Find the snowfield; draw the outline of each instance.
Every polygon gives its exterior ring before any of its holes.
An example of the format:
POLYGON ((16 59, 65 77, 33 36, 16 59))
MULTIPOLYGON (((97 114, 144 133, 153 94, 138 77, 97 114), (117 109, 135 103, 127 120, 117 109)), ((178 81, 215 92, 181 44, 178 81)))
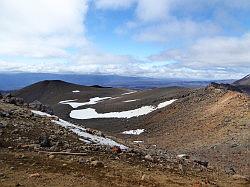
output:
MULTIPOLYGON (((125 146, 116 142, 115 141, 108 138, 103 137, 87 133, 85 128, 78 126, 68 122, 61 119, 57 120, 52 120, 52 122, 65 128, 69 130, 78 135, 80 140, 84 141, 86 143, 91 143, 96 144, 109 146, 113 147, 114 146, 118 146, 122 149, 125 150, 129 148, 125 146)), ((33 113, 41 116, 54 117, 49 114, 43 112, 32 110, 30 111, 33 113)))
POLYGON ((77 108, 81 106, 90 105, 94 105, 104 100, 112 98, 110 97, 102 97, 104 98, 97 97, 93 97, 95 98, 91 98, 88 102, 74 102, 77 100, 72 100, 60 101, 59 104, 65 104, 69 105, 73 108, 77 108))
POLYGON ((118 112, 101 113, 97 113, 95 109, 91 108, 76 110, 72 110, 70 113, 70 117, 76 119, 84 119, 103 118, 129 118, 136 117, 148 114, 156 110, 167 106, 168 105, 169 105, 175 101, 176 101, 176 99, 172 99, 172 100, 160 103, 157 107, 153 106, 145 106, 135 109, 126 111, 118 112))
POLYGON ((145 131, 145 129, 138 129, 134 130, 131 130, 122 132, 122 134, 133 135, 139 135, 145 131))

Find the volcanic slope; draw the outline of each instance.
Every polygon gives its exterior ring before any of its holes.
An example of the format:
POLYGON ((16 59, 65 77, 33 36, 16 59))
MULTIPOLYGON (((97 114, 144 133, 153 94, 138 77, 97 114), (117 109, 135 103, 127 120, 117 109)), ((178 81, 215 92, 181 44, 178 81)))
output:
POLYGON ((248 75, 239 80, 235 81, 233 84, 239 88, 246 92, 250 95, 250 74, 248 74, 248 75))
POLYGON ((145 129, 145 132, 137 136, 122 135, 134 141, 143 141, 142 145, 149 145, 175 152, 181 154, 186 153, 204 160, 219 166, 227 171, 231 169, 241 173, 247 173, 249 170, 249 158, 250 116, 250 112, 249 108, 250 104, 250 99, 247 94, 229 90, 220 86, 219 89, 211 85, 205 88, 195 90, 186 97, 178 99, 177 101, 166 107, 159 113, 155 114, 142 123, 137 125, 137 129, 145 129))
MULTIPOLYGON (((106 186, 188 186, 247 186, 249 183, 247 178, 237 175, 230 177, 215 169, 209 169, 190 160, 179 160, 174 157, 170 159, 167 153, 162 154, 150 153, 146 150, 136 149, 130 149, 122 150, 118 147, 103 146, 96 144, 86 143, 80 139, 77 133, 82 132, 78 130, 73 132, 72 129, 66 127, 67 122, 63 121, 64 125, 59 125, 62 121, 55 116, 50 116, 37 112, 31 112, 28 108, 21 106, 17 106, 0 101, 0 186, 87 186, 91 187, 106 186)), ((93 136, 106 139, 104 134, 94 130, 86 129, 84 135, 89 137, 93 136)))
MULTIPOLYGON (((177 87, 163 88, 157 88, 149 90, 132 90, 116 88, 109 88, 96 86, 92 87, 77 85, 60 81, 44 81, 24 88, 18 91, 13 95, 23 98, 25 102, 31 102, 37 100, 52 107, 56 115, 66 120, 74 122, 89 127, 101 130, 113 135, 121 132, 125 130, 129 127, 134 128, 134 125, 148 116, 146 115, 129 119, 118 119, 114 118, 100 119, 96 118, 84 120, 72 118, 70 118, 70 113, 74 110, 79 110, 89 108, 94 109, 99 113, 118 112, 132 110, 147 106, 156 106, 160 103, 173 99, 177 99, 184 96, 190 92, 190 89, 177 87), (97 97, 97 102, 94 101, 97 97), (99 101, 98 99, 104 99, 99 101), (72 102, 66 102, 70 100, 72 102)), ((83 113, 82 116, 86 116, 83 113)))
POLYGON ((59 101, 66 100, 73 97, 76 99, 81 99, 82 101, 86 101, 92 97, 100 96, 101 97, 105 97, 107 96, 119 94, 127 92, 127 90, 107 87, 93 86, 84 86, 70 83, 59 80, 45 80, 47 81, 42 81, 31 85, 19 90, 18 91, 14 93, 14 96, 23 98, 25 102, 29 103, 34 101, 37 100, 52 107, 53 105, 58 104, 59 101))
POLYGON ((248 75, 239 80, 236 81, 232 84, 237 85, 246 85, 250 86, 250 74, 248 74, 248 75))

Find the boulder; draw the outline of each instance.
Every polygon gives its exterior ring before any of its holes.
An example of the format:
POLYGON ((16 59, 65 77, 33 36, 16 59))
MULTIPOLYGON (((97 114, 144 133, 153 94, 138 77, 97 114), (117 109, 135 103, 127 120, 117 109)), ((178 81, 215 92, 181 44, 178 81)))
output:
POLYGON ((10 117, 10 116, 12 113, 8 111, 0 111, 0 116, 3 117, 10 117))
POLYGON ((43 147, 51 147, 52 146, 50 140, 48 136, 42 136, 44 137, 40 137, 40 146, 43 147))
POLYGON ((43 105, 40 101, 36 100, 28 104, 28 107, 32 109, 41 111, 49 114, 53 115, 53 111, 52 108, 47 105, 43 105))
POLYGON ((225 84, 221 83, 221 84, 213 82, 212 81, 210 85, 205 88, 208 89, 214 89, 212 88, 219 89, 227 91, 230 90, 230 91, 234 91, 242 93, 242 90, 235 86, 229 84, 225 84))
POLYGON ((8 99, 8 101, 11 105, 12 104, 20 106, 24 104, 24 100, 22 98, 12 97, 8 99))
POLYGON ((7 124, 7 123, 3 121, 1 122, 0 123, 0 129, 6 128, 7 124))
POLYGON ((152 161, 154 160, 151 155, 147 154, 149 155, 147 155, 143 158, 145 158, 145 160, 152 161))
POLYGON ((33 173, 35 174, 31 174, 30 173, 29 178, 36 178, 42 176, 38 173, 33 173))
POLYGON ((150 180, 150 175, 143 174, 141 178, 142 181, 145 181, 150 180))
POLYGON ((119 146, 115 146, 111 148, 112 153, 113 153, 117 154, 122 152, 121 148, 119 146))
POLYGON ((100 168, 104 167, 104 163, 101 161, 99 161, 95 160, 97 161, 92 161, 91 164, 92 166, 100 168))
POLYGON ((177 155, 177 158, 180 159, 189 159, 191 157, 189 155, 185 154, 181 154, 177 155))
POLYGON ((249 178, 248 177, 237 174, 234 174, 232 177, 233 179, 241 182, 245 182, 244 183, 249 181, 249 178))
POLYGON ((42 103, 39 101, 36 100, 28 104, 29 108, 34 109, 41 110, 42 106, 42 103))
POLYGON ((12 96, 11 93, 8 93, 3 96, 4 99, 9 98, 13 97, 12 96))
POLYGON ((226 166, 225 169, 225 173, 229 175, 234 175, 236 172, 233 166, 226 166))
POLYGON ((12 104, 20 106, 24 104, 24 100, 21 98, 12 96, 12 94, 10 93, 3 95, 0 94, 0 98, 3 102, 12 104))
POLYGON ((203 166, 207 168, 208 166, 208 161, 206 161, 194 160, 195 163, 199 163, 198 164, 203 166))

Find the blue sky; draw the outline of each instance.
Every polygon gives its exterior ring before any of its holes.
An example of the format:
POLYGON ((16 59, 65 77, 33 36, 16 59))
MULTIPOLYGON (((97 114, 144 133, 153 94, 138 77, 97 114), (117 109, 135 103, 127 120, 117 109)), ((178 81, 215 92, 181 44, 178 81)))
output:
POLYGON ((0 72, 38 72, 88 74, 110 74, 164 78, 224 79, 239 78, 250 72, 250 0, 211 0, 207 1, 195 0, 74 0, 0 0, 0 72))

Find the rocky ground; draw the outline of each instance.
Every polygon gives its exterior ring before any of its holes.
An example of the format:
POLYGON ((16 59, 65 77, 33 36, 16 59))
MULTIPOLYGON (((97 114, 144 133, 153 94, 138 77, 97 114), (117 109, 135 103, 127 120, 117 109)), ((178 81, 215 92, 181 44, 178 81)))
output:
POLYGON ((187 155, 176 155, 165 150, 145 149, 135 148, 131 143, 128 150, 122 150, 118 147, 114 147, 86 144, 79 139, 79 137, 66 129, 51 122, 51 117, 42 117, 33 113, 25 105, 20 103, 12 104, 7 103, 3 98, 0 103, 0 186, 198 186, 249 186, 249 179, 245 176, 236 174, 228 175, 213 167, 208 164, 198 160, 194 160, 187 155))
POLYGON ((138 136, 125 136, 132 141, 137 140, 144 141, 138 145, 146 147, 155 145, 157 149, 165 149, 180 154, 188 154, 195 158, 208 161, 210 165, 218 167, 226 173, 230 175, 237 173, 244 175, 249 174, 249 158, 250 116, 250 100, 249 95, 239 92, 233 88, 221 85, 213 84, 206 88, 196 90, 185 97, 180 99, 160 112, 153 115, 146 120, 138 124, 136 128, 144 128, 145 132, 138 136))

